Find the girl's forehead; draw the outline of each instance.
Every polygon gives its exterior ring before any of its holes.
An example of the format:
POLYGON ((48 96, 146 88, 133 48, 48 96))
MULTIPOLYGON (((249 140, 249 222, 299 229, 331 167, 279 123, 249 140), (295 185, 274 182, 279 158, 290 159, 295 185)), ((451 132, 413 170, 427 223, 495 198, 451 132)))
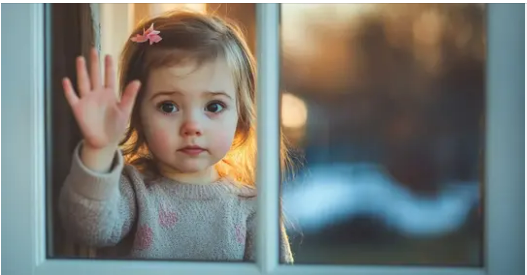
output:
POLYGON ((179 93, 192 95, 197 93, 208 92, 224 92, 234 99, 236 95, 236 87, 231 69, 223 58, 218 58, 215 60, 207 61, 202 63, 192 60, 184 61, 172 66, 156 68, 150 72, 146 92, 150 94, 161 92, 177 91, 179 93))

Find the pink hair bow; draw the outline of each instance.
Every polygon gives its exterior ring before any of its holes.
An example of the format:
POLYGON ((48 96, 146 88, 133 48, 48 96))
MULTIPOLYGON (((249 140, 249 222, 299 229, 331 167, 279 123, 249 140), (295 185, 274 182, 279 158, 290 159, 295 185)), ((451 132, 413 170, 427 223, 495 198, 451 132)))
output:
POLYGON ((162 39, 159 35, 160 31, 154 30, 154 24, 152 23, 149 29, 145 31, 143 28, 143 34, 136 34, 136 36, 131 38, 131 41, 139 43, 144 43, 142 42, 150 41, 150 45, 151 45, 158 42, 162 40, 162 39))

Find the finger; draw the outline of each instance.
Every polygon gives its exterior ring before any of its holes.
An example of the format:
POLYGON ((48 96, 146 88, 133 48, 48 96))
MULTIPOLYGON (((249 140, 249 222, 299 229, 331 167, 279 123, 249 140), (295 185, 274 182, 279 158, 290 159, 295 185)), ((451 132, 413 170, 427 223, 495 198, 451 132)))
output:
POLYGON ((77 95, 76 95, 70 80, 68 78, 64 78, 62 82, 62 83, 64 90, 65 96, 70 106, 72 107, 77 104, 77 103, 79 99, 77 95))
POLYGON ((99 64, 99 59, 97 51, 94 47, 93 49, 92 47, 90 55, 91 61, 90 63, 91 71, 92 90, 97 90, 101 88, 101 78, 99 64))
POLYGON ((132 110, 135 100, 136 97, 139 91, 141 84, 140 82, 136 80, 137 81, 132 81, 126 88, 119 103, 119 108, 120 106, 121 110, 127 114, 130 114, 132 110))
POLYGON ((115 86, 114 88, 115 82, 114 69, 113 65, 113 61, 110 55, 106 55, 105 58, 105 87, 111 89, 113 92, 115 88, 115 86))
POLYGON ((81 56, 77 58, 77 79, 79 92, 81 97, 82 97, 89 93, 90 91, 90 82, 86 67, 86 63, 84 57, 81 56))

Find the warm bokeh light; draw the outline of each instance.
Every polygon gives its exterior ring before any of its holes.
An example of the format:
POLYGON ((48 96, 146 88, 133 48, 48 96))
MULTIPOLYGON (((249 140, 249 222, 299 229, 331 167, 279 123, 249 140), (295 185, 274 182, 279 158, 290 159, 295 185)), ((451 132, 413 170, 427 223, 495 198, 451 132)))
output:
POLYGON ((305 102, 301 99, 289 93, 284 93, 282 96, 282 104, 281 108, 282 126, 290 128, 298 128, 302 127, 306 124, 307 118, 307 108, 305 102))

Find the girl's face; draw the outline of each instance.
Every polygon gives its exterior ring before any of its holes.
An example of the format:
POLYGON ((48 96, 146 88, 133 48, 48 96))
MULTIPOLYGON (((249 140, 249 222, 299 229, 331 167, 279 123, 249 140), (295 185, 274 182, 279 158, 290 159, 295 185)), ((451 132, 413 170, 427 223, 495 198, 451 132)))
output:
POLYGON ((151 71, 146 88, 146 92, 141 103, 141 119, 148 147, 159 163, 161 170, 166 172, 184 174, 198 174, 210 171, 214 164, 221 160, 230 149, 234 138, 238 119, 236 91, 230 68, 222 57, 215 60, 199 65, 192 61, 182 63, 176 66, 156 69, 151 71))

